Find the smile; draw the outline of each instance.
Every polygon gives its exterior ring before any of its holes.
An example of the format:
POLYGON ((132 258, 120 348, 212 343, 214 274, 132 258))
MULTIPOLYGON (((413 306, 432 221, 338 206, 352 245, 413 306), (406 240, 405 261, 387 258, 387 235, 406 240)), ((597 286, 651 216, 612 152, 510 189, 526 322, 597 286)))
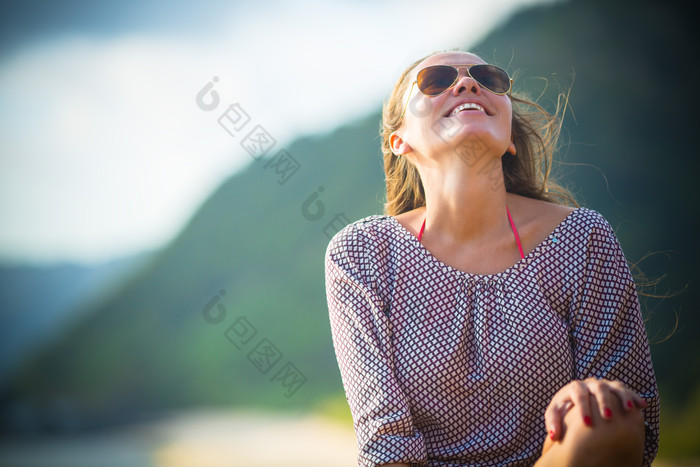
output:
POLYGON ((483 107, 475 103, 465 103, 456 107, 449 115, 449 117, 455 116, 458 113, 465 110, 476 110, 485 113, 485 111, 483 107))

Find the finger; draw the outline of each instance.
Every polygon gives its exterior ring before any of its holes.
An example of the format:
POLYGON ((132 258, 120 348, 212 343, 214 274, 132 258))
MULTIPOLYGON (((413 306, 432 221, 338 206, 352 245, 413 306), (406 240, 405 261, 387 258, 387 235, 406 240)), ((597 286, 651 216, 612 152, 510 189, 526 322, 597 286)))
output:
POLYGON ((613 385, 611 381, 601 380, 595 383, 588 384, 588 389, 595 399, 602 419, 610 419, 614 416, 613 408, 618 408, 618 392, 626 393, 627 391, 619 385, 613 385))
POLYGON ((583 421, 585 425, 592 426, 593 423, 591 415, 590 402, 590 396, 591 394, 588 388, 589 383, 581 381, 576 381, 575 384, 571 384, 570 398, 583 421))
POLYGON ((552 399, 545 413, 545 424, 547 431, 547 435, 552 441, 561 440, 565 434, 565 427, 563 423, 564 418, 567 412, 572 408, 574 404, 569 398, 568 385, 558 391, 552 399))
POLYGON ((549 438, 553 441, 560 439, 561 435, 561 422, 565 413, 564 406, 556 402, 554 398, 545 412, 545 425, 547 429, 549 438))
POLYGON ((619 400, 622 406, 624 411, 628 412, 635 408, 637 396, 635 392, 631 391, 623 382, 616 380, 614 381, 608 381, 608 386, 610 390, 619 400))
POLYGON ((646 408, 649 405, 647 400, 635 393, 634 395, 634 399, 636 407, 642 409, 646 408))
POLYGON ((610 381, 609 385, 611 389, 619 398, 625 410, 628 412, 636 408, 645 408, 648 404, 646 400, 630 389, 621 381, 610 381))

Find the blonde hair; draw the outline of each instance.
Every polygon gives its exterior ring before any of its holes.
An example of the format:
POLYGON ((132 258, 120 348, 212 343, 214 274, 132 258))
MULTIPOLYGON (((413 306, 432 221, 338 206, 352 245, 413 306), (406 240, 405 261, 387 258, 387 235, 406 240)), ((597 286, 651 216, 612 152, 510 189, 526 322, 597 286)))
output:
MULTIPOLYGON (((512 108, 512 136, 516 149, 517 156, 503 155, 502 164, 506 191, 528 197, 578 207, 578 204, 570 191, 550 179, 553 155, 556 151, 564 113, 568 104, 568 94, 560 94, 557 103, 557 108, 554 114, 548 113, 544 108, 522 96, 511 96, 512 108)), ((381 149, 383 154, 386 188, 385 214, 394 216, 425 205, 425 193, 418 169, 405 157, 394 155, 390 145, 390 136, 402 125, 403 117, 404 101, 403 97, 409 85, 409 77, 416 66, 424 60, 440 52, 435 52, 412 63, 400 76, 388 100, 384 104, 380 133, 382 137, 381 149)))

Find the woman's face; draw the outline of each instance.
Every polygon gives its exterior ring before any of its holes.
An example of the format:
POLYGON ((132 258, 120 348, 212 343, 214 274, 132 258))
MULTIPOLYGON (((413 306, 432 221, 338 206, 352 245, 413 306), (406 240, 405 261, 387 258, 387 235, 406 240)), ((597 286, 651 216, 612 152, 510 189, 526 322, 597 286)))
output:
MULTIPOLYGON (((460 68, 457 80, 453 86, 438 96, 430 97, 421 93, 416 84, 407 88, 404 94, 404 101, 406 108, 402 125, 396 133, 401 139, 392 138, 392 147, 397 154, 408 152, 394 144, 403 141, 408 145, 410 150, 426 157, 436 158, 447 152, 463 151, 469 147, 473 152, 502 156, 511 146, 511 130, 512 110, 510 98, 506 95, 498 95, 485 89, 467 74, 466 68, 460 68), (410 91, 410 99, 405 101, 410 91), (462 107, 465 104, 477 104, 462 107)), ((427 58, 414 69, 409 78, 409 84, 414 81, 418 72, 431 65, 468 65, 486 63, 476 55, 464 52, 449 52, 437 54, 427 58)), ((468 159, 479 154, 466 154, 468 159)))

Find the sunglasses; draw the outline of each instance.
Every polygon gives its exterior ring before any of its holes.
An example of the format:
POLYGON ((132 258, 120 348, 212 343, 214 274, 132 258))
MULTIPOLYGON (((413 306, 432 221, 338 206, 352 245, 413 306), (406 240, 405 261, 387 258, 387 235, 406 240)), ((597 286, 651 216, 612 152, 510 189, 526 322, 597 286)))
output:
POLYGON ((497 95, 506 95, 512 88, 512 81, 507 72, 498 66, 487 64, 469 64, 465 65, 436 65, 427 67, 421 70, 417 75, 416 79, 412 84, 406 104, 407 107, 415 83, 424 95, 432 97, 438 96, 452 87, 458 80, 459 76, 459 72, 462 68, 466 69, 467 76, 471 77, 483 88, 497 95))

